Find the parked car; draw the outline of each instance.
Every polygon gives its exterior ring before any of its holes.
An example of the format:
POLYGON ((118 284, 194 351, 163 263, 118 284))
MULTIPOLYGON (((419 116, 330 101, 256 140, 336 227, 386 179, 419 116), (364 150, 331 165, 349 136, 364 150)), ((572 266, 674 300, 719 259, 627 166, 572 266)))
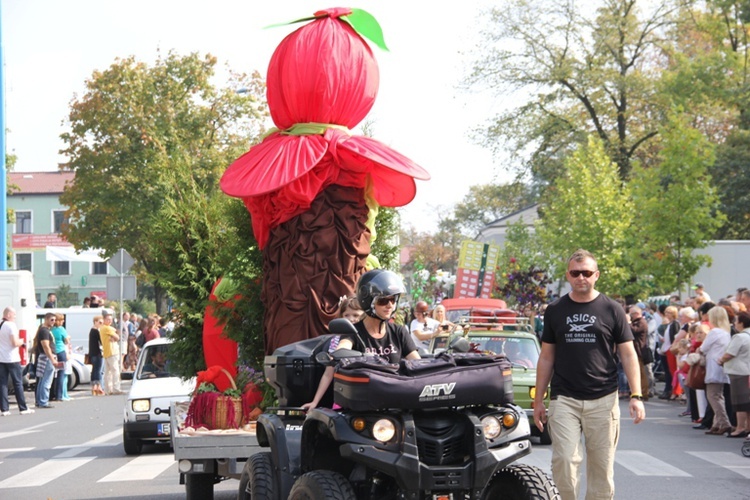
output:
MULTIPOLYGON (((442 333, 431 340, 430 352, 437 354, 447 349, 451 341, 457 336, 462 336, 470 342, 470 351, 491 354, 505 354, 512 363, 514 396, 514 403, 525 410, 529 419, 532 435, 540 438, 541 445, 551 443, 546 427, 544 433, 540 433, 533 421, 533 404, 535 392, 536 370, 541 346, 526 318, 521 317, 512 323, 508 320, 502 323, 491 320, 492 316, 467 316, 454 320, 458 327, 452 332, 442 333)), ((548 392, 544 399, 549 400, 548 392)))
POLYGON ((185 380, 169 371, 169 348, 171 341, 167 338, 159 338, 146 343, 141 351, 128 395, 124 410, 123 435, 123 443, 126 454, 131 455, 140 454, 144 442, 171 441, 170 407, 171 403, 189 400, 195 386, 195 379, 185 380), (152 359, 160 358, 166 359, 166 364, 152 363, 152 359))

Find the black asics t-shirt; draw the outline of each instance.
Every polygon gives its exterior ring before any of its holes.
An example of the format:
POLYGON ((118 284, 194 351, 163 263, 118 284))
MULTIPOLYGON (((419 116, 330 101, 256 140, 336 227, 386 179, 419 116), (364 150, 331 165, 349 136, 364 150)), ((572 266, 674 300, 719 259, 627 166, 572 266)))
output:
POLYGON ((616 358, 615 353, 617 344, 634 340, 624 311, 621 305, 601 293, 592 302, 580 303, 573 301, 567 294, 548 306, 544 316, 544 325, 542 341, 556 346, 553 373, 551 384, 551 396, 556 397, 561 395, 583 400, 598 399, 618 390, 616 358))

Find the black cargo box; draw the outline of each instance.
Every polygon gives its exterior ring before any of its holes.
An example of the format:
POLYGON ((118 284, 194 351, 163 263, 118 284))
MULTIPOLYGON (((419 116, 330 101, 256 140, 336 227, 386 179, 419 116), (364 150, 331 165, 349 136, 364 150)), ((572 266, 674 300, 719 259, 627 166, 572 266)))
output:
POLYGON ((439 358, 408 361, 403 359, 400 365, 385 365, 358 360, 340 363, 334 376, 334 402, 342 407, 357 411, 366 411, 390 408, 417 409, 493 404, 500 405, 513 402, 512 370, 510 362, 503 356, 487 356, 479 354, 458 354, 454 356, 442 354, 439 358))
MULTIPOLYGON (((279 406, 286 407, 298 407, 313 400, 325 367, 315 361, 315 355, 328 347, 333 335, 324 335, 317 337, 297 342, 276 349, 273 354, 265 357, 264 364, 264 373, 267 380, 274 388, 277 395, 279 406)), ((331 408, 333 403, 332 393, 330 389, 319 404, 319 406, 331 408)))

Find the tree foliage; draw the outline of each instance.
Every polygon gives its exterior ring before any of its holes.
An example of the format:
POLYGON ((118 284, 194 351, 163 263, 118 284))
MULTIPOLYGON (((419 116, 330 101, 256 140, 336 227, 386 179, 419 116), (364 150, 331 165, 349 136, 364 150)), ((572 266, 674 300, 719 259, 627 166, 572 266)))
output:
POLYGON ((687 116, 674 116, 660 133, 660 151, 656 165, 646 169, 637 165, 633 170, 630 184, 634 211, 637 215, 630 232, 630 266, 639 280, 631 291, 644 295, 670 293, 689 282, 702 265, 711 263, 707 256, 695 253, 696 249, 704 248, 724 219, 723 214, 717 212, 718 198, 712 185, 709 170, 714 160, 714 149, 705 136, 685 123, 687 116))
POLYGON ((212 82, 216 60, 211 56, 190 55, 181 57, 171 53, 150 66, 130 58, 118 61, 86 82, 86 93, 72 102, 70 116, 71 132, 63 135, 70 161, 66 167, 76 172, 75 182, 66 188, 60 201, 69 207, 70 223, 65 237, 79 248, 101 248, 110 255, 119 248, 126 248, 158 290, 165 289, 174 300, 179 322, 170 359, 177 373, 187 377, 204 368, 201 343, 203 315, 212 286, 218 278, 232 273, 244 284, 243 299, 235 308, 243 313, 242 321, 227 320, 226 330, 231 338, 242 341, 247 360, 262 353, 258 295, 253 287, 259 273, 259 253, 254 242, 247 213, 242 203, 223 194, 218 185, 222 172, 230 162, 244 152, 263 129, 266 114, 263 95, 264 84, 258 75, 231 75, 226 89, 218 89, 212 82), (239 94, 234 88, 249 89, 239 94))
POLYGON ((487 87, 520 103, 497 116, 481 134, 482 140, 496 151, 506 147, 514 154, 524 158, 534 177, 549 182, 563 173, 562 162, 580 144, 585 144, 589 134, 598 138, 617 165, 620 177, 624 179, 630 170, 632 160, 657 133, 658 125, 653 118, 660 116, 662 105, 653 76, 660 68, 660 43, 666 29, 671 25, 673 12, 667 1, 658 2, 644 16, 635 0, 605 0, 585 7, 567 0, 512 0, 490 10, 488 27, 483 32, 483 45, 467 83, 475 87, 487 87))
POLYGON ((398 241, 399 216, 396 208, 380 207, 375 222, 376 238, 371 243, 371 254, 377 258, 382 268, 397 271, 399 270, 400 249, 398 241))
POLYGON ((622 293, 632 275, 626 267, 627 261, 626 234, 634 219, 634 212, 628 189, 619 178, 617 166, 610 160, 601 141, 593 137, 565 162, 565 175, 559 178, 550 190, 543 208, 543 216, 538 222, 537 230, 552 260, 550 269, 555 277, 562 279, 566 270, 565 261, 577 248, 584 248, 592 252, 597 258, 602 275, 598 283, 599 288, 606 293, 622 293))
POLYGON ((66 186, 60 202, 68 206, 69 224, 64 236, 78 248, 102 248, 110 256, 120 248, 126 249, 154 282, 157 293, 157 309, 160 304, 162 283, 154 270, 168 243, 155 228, 164 205, 174 194, 174 182, 186 179, 172 174, 175 170, 189 171, 195 183, 214 191, 225 166, 249 147, 250 141, 262 131, 266 112, 262 95, 264 84, 257 73, 251 76, 234 74, 230 77, 229 88, 219 89, 212 83, 216 58, 192 54, 182 57, 170 52, 165 58, 159 58, 152 67, 131 57, 117 61, 104 71, 96 71, 86 83, 86 92, 73 100, 69 117, 70 131, 62 135, 69 161, 64 167, 76 173, 74 184, 66 186), (233 88, 250 88, 248 93, 240 95, 233 88))

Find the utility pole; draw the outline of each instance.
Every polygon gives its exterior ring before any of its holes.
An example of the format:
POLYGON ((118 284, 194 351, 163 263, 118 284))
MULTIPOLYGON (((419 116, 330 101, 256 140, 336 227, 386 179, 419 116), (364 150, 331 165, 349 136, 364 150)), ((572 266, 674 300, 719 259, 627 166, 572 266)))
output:
POLYGON ((2 5, 0 2, 0 270, 7 270, 7 240, 8 236, 7 227, 7 184, 6 161, 6 132, 5 109, 5 94, 4 49, 2 30, 2 5))

